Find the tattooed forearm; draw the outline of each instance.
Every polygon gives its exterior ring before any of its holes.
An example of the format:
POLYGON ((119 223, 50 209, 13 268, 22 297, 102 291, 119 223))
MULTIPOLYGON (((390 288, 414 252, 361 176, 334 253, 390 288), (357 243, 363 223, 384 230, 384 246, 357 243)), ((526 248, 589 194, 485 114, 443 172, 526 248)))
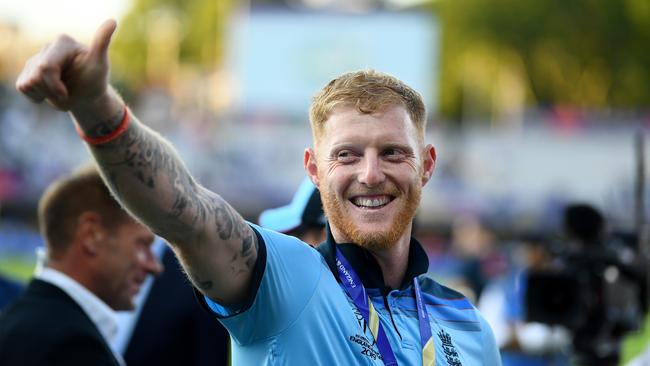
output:
POLYGON ((110 135, 118 127, 124 116, 124 110, 120 110, 117 114, 109 119, 109 120, 98 123, 91 127, 84 129, 84 132, 87 136, 95 138, 110 135))
POLYGON ((201 187, 195 182, 170 145, 154 133, 139 124, 135 124, 128 129, 124 137, 112 143, 98 146, 99 151, 110 151, 111 161, 107 161, 104 165, 108 182, 114 192, 123 192, 128 187, 132 191, 138 191, 137 197, 128 200, 126 205, 158 233, 167 233, 173 230, 170 234, 175 239, 193 240, 197 227, 209 227, 213 221, 218 239, 226 241, 234 240, 243 242, 242 258, 250 256, 252 242, 250 229, 240 216, 219 196, 201 187), (141 183, 141 189, 133 188, 134 181, 141 183), (134 207, 133 201, 137 201, 143 207, 134 207), (136 179, 119 178, 126 174, 136 179), (167 205, 160 206, 160 201, 166 201, 167 205), (161 199, 161 195, 167 199, 161 199))
MULTIPOLYGON (((221 299, 226 303, 235 303, 245 298, 248 292, 258 253, 257 237, 253 230, 235 210, 219 196, 196 183, 172 146, 155 132, 139 123, 134 116, 125 132, 117 138, 107 143, 90 147, 109 187, 123 206, 132 214, 156 233, 171 243, 192 282, 200 291, 214 299, 221 299)), ((111 126, 99 124, 93 128, 101 134, 111 126)))
POLYGON ((193 179, 170 144, 143 126, 135 123, 125 133, 123 137, 111 143, 96 147, 98 152, 110 156, 110 160, 103 164, 108 182, 114 192, 122 192, 127 184, 132 191, 134 182, 139 182, 142 189, 139 194, 141 203, 149 203, 140 207, 133 207, 134 200, 128 199, 127 207, 158 232, 164 232, 171 226, 182 230, 174 233, 179 236, 190 235, 196 226, 204 226, 208 224, 209 213, 227 204, 217 196, 200 187, 193 179), (125 173, 135 179, 124 179, 125 173), (146 195, 150 195, 150 199, 146 200, 146 195), (167 202, 166 206, 161 204, 167 202))

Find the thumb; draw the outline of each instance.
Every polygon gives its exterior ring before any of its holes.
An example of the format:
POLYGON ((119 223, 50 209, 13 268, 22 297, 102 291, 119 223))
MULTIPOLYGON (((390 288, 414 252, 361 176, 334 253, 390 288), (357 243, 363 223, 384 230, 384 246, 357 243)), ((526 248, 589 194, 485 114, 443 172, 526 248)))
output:
POLYGON ((99 62, 104 63, 108 63, 108 48, 113 34, 118 24, 113 19, 109 19, 104 22, 96 31, 90 49, 90 57, 95 59, 99 62))

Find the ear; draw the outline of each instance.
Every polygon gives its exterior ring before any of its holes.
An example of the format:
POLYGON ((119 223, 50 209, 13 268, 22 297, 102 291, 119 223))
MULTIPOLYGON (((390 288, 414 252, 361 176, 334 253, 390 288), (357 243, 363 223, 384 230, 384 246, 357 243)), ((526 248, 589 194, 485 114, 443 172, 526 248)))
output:
POLYGON ((78 219, 74 237, 75 245, 77 245, 81 248, 83 253, 93 256, 97 254, 104 238, 106 234, 101 223, 101 219, 96 212, 86 211, 81 214, 78 219))
POLYGON ((318 173, 316 155, 313 148, 306 148, 304 154, 304 167, 307 174, 310 178, 316 187, 319 188, 318 173))
POLYGON ((432 175, 435 168, 436 158, 436 152, 434 147, 430 143, 424 149, 423 154, 423 158, 422 181, 422 186, 426 185, 430 179, 432 175))

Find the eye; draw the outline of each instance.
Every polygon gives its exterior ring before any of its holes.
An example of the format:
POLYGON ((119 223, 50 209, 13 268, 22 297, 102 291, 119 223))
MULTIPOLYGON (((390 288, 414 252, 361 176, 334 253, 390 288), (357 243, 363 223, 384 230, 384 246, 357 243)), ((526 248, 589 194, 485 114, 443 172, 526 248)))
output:
POLYGON ((405 157, 405 153, 401 150, 397 148, 388 148, 383 151, 382 155, 388 159, 389 160, 397 161, 401 160, 405 157))
POLYGON ((338 161, 344 163, 350 163, 355 161, 357 157, 358 156, 351 151, 349 150, 340 150, 336 155, 337 162, 338 161))

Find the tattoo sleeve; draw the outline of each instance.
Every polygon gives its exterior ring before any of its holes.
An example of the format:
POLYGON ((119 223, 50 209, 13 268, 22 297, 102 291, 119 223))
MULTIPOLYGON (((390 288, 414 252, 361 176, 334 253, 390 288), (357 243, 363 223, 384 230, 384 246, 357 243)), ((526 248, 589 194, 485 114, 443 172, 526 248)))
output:
POLYGON ((105 121, 102 121, 84 129, 84 133, 88 136, 94 138, 99 137, 106 136, 112 133, 119 125, 121 121, 124 116, 124 110, 120 110, 120 112, 111 118, 105 121))
MULTIPOLYGON (((250 278, 257 258, 257 240, 253 231, 238 213, 221 197, 198 184, 189 173, 171 144, 149 128, 133 120, 124 135, 109 143, 91 147, 91 151, 95 157, 106 182, 113 193, 124 207, 147 226, 174 245, 193 284, 204 293, 229 299, 239 298, 242 294, 230 296, 228 287, 241 281, 245 285, 250 278)), ((115 126, 114 120, 88 128, 89 133, 101 135, 115 126)), ((114 118, 119 120, 121 115, 114 118)), ((237 293, 236 288, 231 291, 237 293)))

